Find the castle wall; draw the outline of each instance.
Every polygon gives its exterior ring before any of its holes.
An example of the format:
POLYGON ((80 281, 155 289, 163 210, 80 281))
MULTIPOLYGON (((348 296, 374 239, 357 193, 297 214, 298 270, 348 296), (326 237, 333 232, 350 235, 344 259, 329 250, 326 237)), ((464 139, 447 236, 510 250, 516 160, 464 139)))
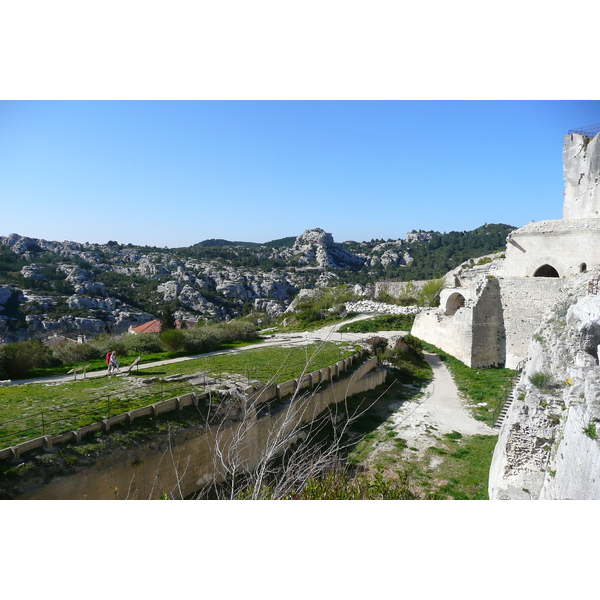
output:
POLYGON ((412 335, 428 343, 432 344, 463 362, 468 366, 472 367, 473 321, 473 311, 471 307, 460 308, 451 316, 446 316, 437 309, 421 312, 416 317, 411 331, 412 335))
POLYGON ((471 297, 473 291, 465 288, 452 288, 443 290, 441 308, 417 314, 411 334, 442 349, 472 368, 502 366, 513 369, 526 357, 529 342, 543 321, 544 316, 555 302, 564 280, 557 278, 488 277, 484 287, 479 290, 476 298, 471 297), (463 293, 467 299, 465 307, 460 308, 453 314, 445 314, 445 300, 456 292, 463 293))
POLYGON ((517 364, 526 357, 530 340, 543 321, 545 314, 555 302, 561 288, 565 282, 556 278, 532 278, 504 277, 498 280, 499 284, 501 311, 501 317, 504 323, 505 337, 504 361, 507 368, 516 368, 517 364))
POLYGON ((507 244, 506 257, 502 271, 512 277, 533 277, 537 269, 544 264, 549 264, 557 270, 560 277, 567 277, 580 273, 582 263, 589 269, 600 264, 600 219, 580 219, 565 221, 542 221, 529 224, 511 234, 507 244))
POLYGON ((482 367, 503 366, 505 362, 505 333, 501 307, 501 298, 499 282, 496 278, 489 278, 486 285, 473 309, 472 330, 472 350, 471 367, 482 367))
POLYGON ((591 139, 580 134, 572 134, 565 136, 563 144, 563 164, 564 190, 563 219, 600 218, 600 134, 591 139))

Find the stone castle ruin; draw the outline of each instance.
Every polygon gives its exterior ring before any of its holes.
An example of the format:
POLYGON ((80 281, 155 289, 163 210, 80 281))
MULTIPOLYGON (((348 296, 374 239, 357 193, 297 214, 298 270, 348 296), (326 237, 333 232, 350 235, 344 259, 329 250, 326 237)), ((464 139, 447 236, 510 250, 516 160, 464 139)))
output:
POLYGON ((446 289, 442 290, 439 308, 420 313, 415 319, 412 334, 448 352, 472 368, 499 366, 515 369, 526 358, 529 341, 543 321, 546 313, 559 298, 566 278, 600 265, 600 124, 591 131, 569 132, 563 142, 564 198, 562 219, 533 222, 512 232, 507 238, 506 254, 493 254, 475 261, 468 261, 446 275, 446 289))

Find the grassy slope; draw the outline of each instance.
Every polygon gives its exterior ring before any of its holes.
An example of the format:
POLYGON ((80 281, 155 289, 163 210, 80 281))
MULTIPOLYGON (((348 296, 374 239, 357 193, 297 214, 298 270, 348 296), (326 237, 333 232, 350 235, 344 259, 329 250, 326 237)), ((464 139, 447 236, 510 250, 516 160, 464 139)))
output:
POLYGON ((226 374, 238 374, 252 381, 280 383, 295 378, 305 370, 310 371, 319 369, 341 360, 354 352, 354 347, 326 343, 294 348, 265 348, 249 350, 243 352, 210 356, 142 370, 128 378, 106 377, 73 381, 61 384, 30 384, 0 388, 0 447, 4 448, 15 443, 41 435, 42 413, 44 413, 45 434, 55 434, 88 424, 109 415, 129 410, 183 393, 191 388, 190 383, 178 382, 162 382, 163 377, 176 374, 206 373, 216 378, 225 378, 226 374), (143 385, 140 380, 155 377, 156 381, 143 385), (17 433, 27 427, 32 427, 30 431, 17 433), (21 419, 14 423, 5 423, 15 419, 21 419), (64 419, 52 425, 48 422, 64 419))
MULTIPOLYGON (((428 430, 431 440, 431 446, 422 457, 395 432, 391 420, 378 418, 376 412, 370 410, 355 426, 355 430, 362 430, 364 437, 353 449, 349 457, 349 463, 363 468, 368 465, 376 472, 403 479, 407 477, 412 490, 422 499, 487 499, 487 482, 492 455, 497 439, 496 435, 463 436, 459 433, 440 435, 433 427, 428 430), (378 452, 375 462, 370 466, 368 459, 374 448, 382 442, 392 442, 388 450, 378 452), (431 468, 431 460, 434 456, 440 462, 431 468)), ((450 370, 459 390, 473 404, 469 407, 475 417, 490 424, 493 411, 515 372, 508 369, 470 369, 461 362, 431 345, 423 343, 426 350, 438 354, 450 370)), ((399 398, 405 401, 417 400, 421 390, 415 389, 413 398, 399 396, 397 390, 391 389, 382 398, 382 402, 392 403, 399 398)), ((399 373, 399 380, 406 381, 407 373, 399 373)), ((425 371, 421 371, 422 383, 425 383, 425 371)))

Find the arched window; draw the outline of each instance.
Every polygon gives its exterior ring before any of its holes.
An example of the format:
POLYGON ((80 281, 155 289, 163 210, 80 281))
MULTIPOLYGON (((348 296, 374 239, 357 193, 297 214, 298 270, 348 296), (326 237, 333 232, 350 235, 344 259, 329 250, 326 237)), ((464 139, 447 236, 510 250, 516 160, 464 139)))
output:
POLYGON ((446 305, 445 315, 449 316, 454 315, 457 310, 465 306, 465 297, 458 293, 454 293, 449 296, 447 300, 446 305))
POLYGON ((586 263, 581 263, 580 268, 579 266, 580 272, 581 273, 583 273, 587 272, 587 267, 586 263))
POLYGON ((538 268, 534 273, 534 277, 550 277, 559 278, 559 275, 556 269, 550 265, 546 264, 538 268))
POLYGON ((459 278, 455 276, 454 279, 454 283, 455 287, 461 287, 461 283, 459 278))

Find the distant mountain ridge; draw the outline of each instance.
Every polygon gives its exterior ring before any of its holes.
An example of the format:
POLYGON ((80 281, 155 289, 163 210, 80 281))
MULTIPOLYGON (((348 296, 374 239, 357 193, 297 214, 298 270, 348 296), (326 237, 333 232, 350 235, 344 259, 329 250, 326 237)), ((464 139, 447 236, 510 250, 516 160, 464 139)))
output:
POLYGON ((364 293, 379 280, 421 280, 441 276, 465 260, 503 249, 507 235, 514 227, 488 224, 470 232, 411 232, 406 239, 335 243, 332 235, 319 228, 307 230, 295 238, 288 237, 261 244, 212 239, 188 247, 171 249, 120 244, 114 241, 103 244, 51 241, 12 234, 0 238, 0 342, 13 341, 27 337, 78 332, 95 334, 105 330, 120 331, 158 316, 166 303, 171 305, 179 318, 187 320, 219 320, 253 311, 263 311, 275 316, 283 313, 300 290, 317 286, 345 284, 352 286, 360 285, 364 293))
POLYGON ((197 243, 193 246, 215 247, 243 245, 244 246, 258 246, 262 244, 252 242, 230 241, 222 239, 209 239, 197 243))

